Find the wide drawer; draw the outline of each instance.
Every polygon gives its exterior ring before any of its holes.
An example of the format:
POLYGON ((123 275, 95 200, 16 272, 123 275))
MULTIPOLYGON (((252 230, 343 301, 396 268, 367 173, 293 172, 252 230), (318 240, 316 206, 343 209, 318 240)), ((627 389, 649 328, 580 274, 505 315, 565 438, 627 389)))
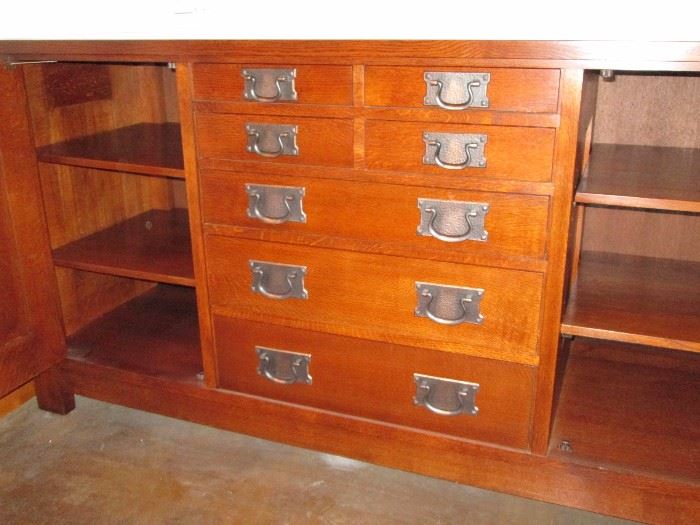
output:
POLYGON ((283 401, 319 408, 516 448, 528 448, 534 372, 533 367, 430 350, 394 345, 234 319, 223 316, 213 316, 220 387, 283 401), (425 392, 415 374, 479 385, 466 387, 468 396, 459 393, 465 385, 444 382, 425 392))
POLYGON ((474 68, 399 67, 369 66, 365 69, 365 103, 370 106, 439 108, 448 111, 465 111, 482 110, 530 112, 558 112, 559 71, 543 69, 474 68))
POLYGON ((194 99, 199 100, 218 100, 250 102, 252 107, 257 103, 273 102, 278 103, 341 105, 353 105, 353 75, 351 66, 308 65, 295 65, 213 64, 194 64, 193 69, 193 79, 194 99))
POLYGON ((536 363, 542 286, 542 275, 538 273, 311 247, 208 235, 205 243, 210 301, 215 311, 253 320, 275 320, 282 324, 390 342, 445 350, 531 364, 536 363))
POLYGON ((365 146, 367 167, 372 169, 393 170, 431 174, 447 174, 456 177, 472 177, 540 182, 551 180, 552 165, 555 133, 554 129, 498 126, 482 126, 436 123, 420 123, 368 120, 366 124, 365 146))
POLYGON ((544 258, 549 201, 548 197, 540 196, 449 190, 311 178, 204 170, 201 175, 204 222, 263 229, 282 234, 287 232, 292 240, 297 233, 364 241, 363 247, 379 252, 394 253, 398 251, 425 250, 434 254, 442 252, 453 257, 478 256, 486 263, 490 263, 489 257, 498 255, 544 258))
POLYGON ((195 121, 198 151, 198 155, 203 158, 215 158, 239 161, 255 161, 310 165, 349 167, 353 165, 353 122, 349 119, 323 119, 299 117, 286 117, 209 113, 196 113, 195 121), (288 151, 292 142, 295 146, 295 153, 288 151), (257 153, 253 150, 253 146, 259 149, 257 153), (258 134, 256 139, 254 133, 258 134))

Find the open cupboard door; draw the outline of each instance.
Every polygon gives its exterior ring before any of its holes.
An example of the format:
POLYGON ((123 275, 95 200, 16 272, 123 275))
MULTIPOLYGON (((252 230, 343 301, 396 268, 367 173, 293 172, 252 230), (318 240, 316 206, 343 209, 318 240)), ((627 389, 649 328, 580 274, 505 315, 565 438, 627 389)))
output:
POLYGON ((8 68, 0 66, 0 91, 3 95, 0 105, 0 397, 29 381, 60 361, 65 356, 65 344, 60 318, 58 292, 52 264, 43 209, 37 164, 27 112, 25 89, 21 68, 8 68))

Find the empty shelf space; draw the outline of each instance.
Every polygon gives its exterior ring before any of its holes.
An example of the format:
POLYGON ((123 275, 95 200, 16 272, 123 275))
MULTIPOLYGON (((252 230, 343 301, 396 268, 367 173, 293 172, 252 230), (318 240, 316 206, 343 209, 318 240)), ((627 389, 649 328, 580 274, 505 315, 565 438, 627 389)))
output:
POLYGON ((560 393, 550 445, 550 456, 604 468, 621 469, 700 482, 700 362, 698 355, 604 341, 577 338, 572 342, 560 393), (565 441, 569 446, 560 446, 565 441))
POLYGON ((119 171, 157 176, 184 178, 184 164, 182 151, 180 127, 179 123, 144 123, 86 136, 38 148, 38 157, 40 161, 52 163, 119 171))
POLYGON ((68 339, 69 359, 76 361, 157 377, 181 381, 198 381, 197 377, 202 371, 202 365, 196 304, 194 290, 177 286, 159 285, 92 322, 68 339))
POLYGON ((577 203, 691 212, 700 212, 700 153, 699 149, 605 144, 594 144, 591 151, 588 176, 581 179, 576 195, 577 203))
POLYGON ((562 333, 572 335, 606 339, 696 352, 700 352, 700 263, 594 252, 583 252, 576 282, 568 303, 562 324, 562 333))
POLYGON ((106 229, 53 250, 53 257, 55 265, 82 270, 166 283, 194 286, 194 276, 187 210, 183 209, 153 210, 146 212, 106 229))

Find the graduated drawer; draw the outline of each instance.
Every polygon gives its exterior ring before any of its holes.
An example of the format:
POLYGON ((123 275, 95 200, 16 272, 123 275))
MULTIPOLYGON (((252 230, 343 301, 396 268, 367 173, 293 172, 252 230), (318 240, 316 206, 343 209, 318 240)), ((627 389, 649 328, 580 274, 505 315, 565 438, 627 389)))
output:
POLYGON ((431 348, 532 364, 536 363, 541 299, 542 275, 538 273, 363 253, 209 235, 206 239, 206 254, 210 300, 215 312, 256 320, 270 320, 299 327, 390 342, 431 348), (425 286, 443 285, 439 290, 425 291, 425 286), (427 313, 446 322, 442 323, 429 318, 427 313), (422 306, 423 317, 416 314, 422 306), (270 296, 290 298, 276 300, 270 296), (270 268, 261 269, 261 263, 270 268))
POLYGON ((196 114, 195 123, 199 157, 205 158, 215 158, 239 161, 255 161, 310 165, 349 167, 353 165, 353 122, 349 119, 262 116, 200 112, 196 114), (251 151, 251 128, 261 130, 257 140, 252 140, 265 155, 251 151), (289 153, 289 147, 293 142, 296 148, 296 154, 289 153), (290 127, 295 131, 291 137, 290 127))
POLYGON ((450 175, 459 178, 474 178, 505 179, 538 182, 551 180, 555 129, 539 128, 404 122, 368 120, 366 124, 366 166, 371 169, 392 170, 430 174, 450 175), (436 164, 436 158, 442 162, 443 166, 436 164))
POLYGON ((204 222, 254 228, 261 228, 282 234, 288 232, 291 238, 298 233, 363 241, 375 251, 403 249, 470 255, 483 255, 486 263, 491 255, 517 256, 544 258, 549 201, 548 197, 540 196, 449 190, 335 180, 203 170, 201 176, 204 222))
POLYGON ((286 65, 194 64, 193 69, 193 80, 194 96, 196 100, 212 100, 250 102, 251 108, 260 103, 280 103, 330 105, 353 105, 353 75, 351 66, 310 65, 286 65))
POLYGON ((235 319, 223 316, 213 316, 220 387, 278 400, 517 448, 528 448, 534 372, 533 367, 493 360, 470 357, 452 353, 401 346, 235 319), (444 382, 425 395, 415 374, 472 384, 464 385, 444 382), (468 389, 466 398, 460 397, 459 390, 468 389), (433 412, 425 405, 426 400, 433 410, 447 412, 443 414, 433 412))
POLYGON ((544 69, 517 69, 495 68, 451 68, 367 66, 365 70, 365 104, 371 106, 425 108, 440 109, 451 112, 455 110, 467 112, 477 110, 532 112, 558 112, 559 71, 544 69))

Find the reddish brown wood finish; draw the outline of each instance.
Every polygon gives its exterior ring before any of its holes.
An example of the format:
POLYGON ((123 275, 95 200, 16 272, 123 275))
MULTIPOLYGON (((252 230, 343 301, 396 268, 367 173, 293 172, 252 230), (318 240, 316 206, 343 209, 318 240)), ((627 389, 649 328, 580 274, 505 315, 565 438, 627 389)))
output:
MULTIPOLYGON (((558 106, 559 71, 539 69, 492 69, 461 67, 449 68, 425 66, 421 67, 406 67, 370 66, 365 69, 365 103, 370 106, 409 107, 425 107, 426 84, 423 73, 437 71, 452 72, 489 73, 490 77, 487 93, 489 101, 488 109, 495 111, 544 112, 557 112, 558 106)), ((471 108, 462 112, 471 112, 471 108)), ((448 114, 453 112, 443 111, 448 114)))
POLYGON ((582 180, 576 192, 576 202, 580 203, 700 213, 700 150, 685 148, 677 148, 604 144, 594 144, 592 151, 588 176, 582 180))
POLYGON ((486 126, 475 126, 433 123, 405 123, 368 120, 366 124, 366 159, 367 167, 372 169, 410 171, 427 174, 448 174, 454 178, 491 178, 541 182, 551 180, 555 132, 551 129, 486 126), (470 133, 487 134, 488 140, 484 148, 487 165, 483 168, 467 168, 460 170, 447 170, 438 166, 422 164, 426 148, 422 135, 427 132, 432 133, 470 133))
MULTIPOLYGON (((354 239, 361 241, 368 251, 418 257, 422 251, 428 252, 431 258, 451 260, 457 262, 487 262, 493 265, 500 265, 503 258, 510 258, 510 266, 519 267, 520 258, 544 258, 548 219, 549 199, 543 196, 515 195, 495 193, 453 191, 397 185, 359 184, 355 182, 203 170, 202 175, 203 214, 205 222, 276 232, 275 240, 286 241, 301 240, 303 235, 310 235, 309 242, 322 243, 330 238, 337 238, 336 246, 354 239), (489 236, 487 241, 468 241, 449 243, 434 238, 416 235, 420 220, 418 198, 484 203, 490 206, 484 223, 489 236), (248 197, 245 187, 248 183, 270 185, 304 187, 303 208, 308 218, 305 223, 288 222, 283 224, 270 225, 248 216, 248 197)), ((259 205, 265 212, 264 202, 259 205)))
POLYGON ((63 415, 67 414, 75 408, 75 398, 72 387, 68 382, 64 374, 56 366, 43 372, 36 377, 34 382, 38 408, 63 415))
POLYGON ((213 311, 259 321, 270 320, 291 326, 400 344, 437 349, 528 364, 536 364, 541 297, 542 276, 535 273, 386 256, 221 237, 209 235, 206 239, 208 283, 213 311), (416 281, 485 289, 480 308, 485 319, 482 325, 466 323, 454 326, 442 325, 429 319, 415 317, 416 281), (309 299, 273 300, 251 291, 252 277, 249 260, 307 266, 305 285, 309 299))
POLYGON ((99 65, 91 64, 54 64, 51 68, 44 69, 44 87, 51 107, 61 107, 96 100, 110 99, 112 95, 111 82, 109 70, 99 65))
POLYGON ((696 352, 700 352, 700 267, 698 263, 604 253, 583 252, 581 259, 578 280, 570 298, 562 323, 562 333, 696 352))
MULTIPOLYGON (((242 70, 248 68, 282 67, 296 70, 295 85, 298 100, 291 102, 284 102, 284 104, 301 105, 352 105, 353 101, 352 93, 353 85, 352 68, 348 66, 313 66, 288 64, 288 66, 257 64, 193 64, 193 87, 195 100, 226 100, 247 102, 249 111, 255 111, 260 103, 248 102, 243 98, 244 86, 242 70)), ((259 94, 272 97, 275 92, 259 94)), ((281 103, 275 103, 276 107, 281 103)))
POLYGON ((150 175, 183 178, 183 166, 180 127, 178 123, 144 123, 108 131, 42 147, 37 153, 40 161, 150 175))
POLYGON ((315 119, 303 117, 282 117, 254 115, 238 115, 198 113, 195 120, 199 156, 206 158, 221 158, 233 160, 243 160, 270 163, 351 167, 353 163, 353 125, 350 119, 315 119), (298 156, 283 155, 276 158, 266 158, 246 150, 247 142, 246 123, 296 125, 298 129, 296 140, 299 152, 298 156))
POLYGON ((109 228, 63 246, 53 251, 53 258, 56 265, 83 270, 139 279, 190 286, 194 286, 191 243, 188 228, 187 210, 174 209, 172 210, 153 210, 139 215, 109 228))

